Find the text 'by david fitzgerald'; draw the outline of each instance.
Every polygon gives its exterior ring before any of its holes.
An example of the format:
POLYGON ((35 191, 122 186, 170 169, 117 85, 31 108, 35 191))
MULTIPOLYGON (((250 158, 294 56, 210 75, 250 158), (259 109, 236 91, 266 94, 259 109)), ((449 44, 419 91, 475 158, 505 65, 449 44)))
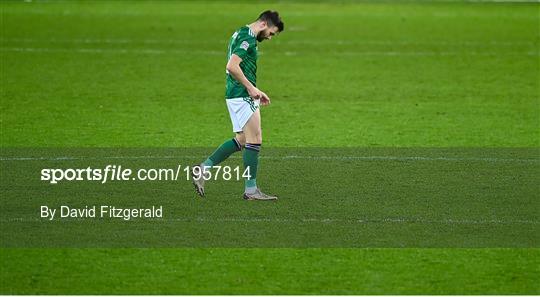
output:
POLYGON ((136 218, 148 219, 151 218, 163 218, 163 206, 152 206, 148 208, 121 208, 114 206, 105 205, 97 206, 86 206, 81 208, 77 208, 64 205, 56 208, 50 208, 52 207, 42 205, 40 209, 40 217, 44 219, 53 220, 63 218, 83 218, 81 219, 90 218, 90 219, 97 218, 106 218, 121 219, 127 221, 136 218))

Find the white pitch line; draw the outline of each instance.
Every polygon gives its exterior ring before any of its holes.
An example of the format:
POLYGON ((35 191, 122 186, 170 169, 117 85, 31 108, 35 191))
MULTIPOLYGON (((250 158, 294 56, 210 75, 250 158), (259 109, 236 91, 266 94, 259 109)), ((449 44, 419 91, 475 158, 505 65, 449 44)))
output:
MULTIPOLYGON (((115 49, 93 48, 76 48, 72 49, 58 48, 5 47, 1 47, 0 51, 7 52, 47 53, 72 53, 95 54, 141 54, 156 55, 179 54, 207 55, 222 56, 223 51, 196 51, 172 49, 168 50, 158 49, 115 49)), ((514 56, 519 55, 536 56, 540 56, 540 51, 514 52, 497 52, 475 51, 443 51, 439 52, 435 51, 431 52, 426 51, 418 52, 413 51, 409 52, 405 51, 401 52, 395 51, 359 51, 355 52, 345 51, 333 51, 329 53, 325 53, 325 55, 340 56, 451 56, 462 55, 485 56, 514 56)), ((317 54, 314 52, 305 52, 289 51, 284 54, 290 56, 294 56, 310 54, 317 54)))
POLYGON ((180 54, 184 55, 186 54, 209 55, 224 55, 222 51, 217 51, 199 50, 195 52, 191 50, 185 50, 171 49, 167 50, 157 49, 118 49, 110 48, 112 49, 96 48, 75 48, 71 49, 57 48, 33 48, 27 47, 23 48, 15 47, 1 47, 0 51, 9 52, 19 52, 42 53, 56 52, 65 53, 74 53, 97 54, 108 54, 106 53, 115 54, 144 54, 153 55, 176 54, 180 54))
MULTIPOLYGON (((375 12, 371 11, 351 10, 345 12, 339 11, 327 10, 323 11, 291 11, 287 12, 287 17, 306 17, 310 18, 317 17, 330 17, 345 18, 349 17, 356 18, 397 18, 401 17, 410 18, 424 17, 429 18, 482 18, 486 19, 499 18, 526 19, 536 19, 535 15, 531 15, 500 13, 476 13, 466 12, 462 13, 458 12, 436 13, 422 13, 422 11, 414 12, 395 13, 375 12)), ((157 12, 120 10, 115 11, 109 10, 104 11, 94 10, 71 10, 67 9, 61 10, 25 9, 27 10, 4 10, 1 14, 8 15, 49 15, 62 17, 69 16, 101 17, 122 16, 138 17, 161 16, 207 16, 209 11, 191 11, 188 9, 180 9, 157 12)), ((515 4, 524 3, 538 3, 538 0, 464 0, 468 2, 478 2, 498 4, 503 3, 515 4)), ((219 16, 230 16, 229 11, 219 11, 212 11, 214 17, 219 16)), ((440 0, 437 2, 447 2, 452 3, 461 1, 447 0, 440 0)))
MULTIPOLYGON (((137 219, 137 221, 145 220, 149 221, 168 222, 184 222, 215 223, 238 222, 255 223, 259 222, 278 223, 338 223, 361 224, 378 224, 382 223, 397 224, 441 224, 464 225, 502 224, 530 224, 535 225, 540 224, 540 221, 534 220, 513 220, 491 219, 443 219, 399 218, 358 218, 350 219, 328 218, 211 218, 196 217, 192 218, 151 219, 137 219)), ((50 222, 50 220, 43 218, 19 218, 1 218, 0 222, 50 222)), ((91 220, 95 220, 95 218, 62 218, 54 221, 57 222, 83 221, 91 220)))
MULTIPOLYGON (((431 41, 381 40, 358 40, 354 41, 348 40, 337 40, 327 39, 325 40, 291 40, 285 41, 277 40, 273 43, 288 45, 317 45, 321 44, 340 45, 431 45, 454 46, 512 46, 525 45, 534 46, 537 44, 533 41, 499 41, 495 40, 487 41, 431 41)), ((62 44, 66 43, 75 44, 154 44, 162 45, 179 44, 203 44, 226 45, 227 42, 223 41, 180 39, 132 39, 120 38, 116 39, 112 38, 100 39, 88 38, 76 39, 58 39, 54 38, 48 39, 18 38, 2 38, 1 42, 36 43, 47 43, 62 44)))
MULTIPOLYGON (((415 156, 315 156, 288 155, 284 156, 260 156, 261 159, 280 160, 292 160, 296 159, 319 160, 337 160, 341 161, 350 160, 365 160, 369 161, 373 160, 390 161, 455 161, 459 162, 464 161, 495 162, 512 162, 535 163, 540 163, 540 159, 527 159, 505 158, 479 157, 437 157, 415 156)), ((114 156, 92 157, 70 157, 66 156, 54 157, 0 157, 0 161, 56 161, 99 160, 144 160, 161 159, 165 160, 170 159, 174 160, 187 159, 201 159, 203 155, 180 155, 176 156, 114 156)), ((242 159, 238 156, 231 156, 232 159, 242 159)))
POLYGON ((281 157, 284 159, 315 159, 322 160, 326 159, 331 160, 378 160, 401 161, 474 161, 497 162, 540 162, 540 159, 526 159, 504 158, 492 158, 470 157, 463 158, 451 157, 434 157, 412 156, 344 156, 299 156, 291 155, 289 156, 281 157))

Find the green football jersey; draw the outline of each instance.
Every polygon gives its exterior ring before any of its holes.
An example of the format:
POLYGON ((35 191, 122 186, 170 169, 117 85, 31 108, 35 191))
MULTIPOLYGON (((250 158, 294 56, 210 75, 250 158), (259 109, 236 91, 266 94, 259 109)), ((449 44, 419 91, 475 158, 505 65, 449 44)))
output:
MULTIPOLYGON (((239 56, 242 60, 240 67, 243 73, 250 82, 256 87, 256 81, 257 59, 258 55, 257 50, 257 41, 254 32, 246 25, 235 32, 232 36, 229 42, 228 49, 227 61, 230 59, 232 54, 239 56)), ((249 94, 244 86, 233 78, 227 71, 226 74, 226 99, 244 97, 249 97, 249 94)))

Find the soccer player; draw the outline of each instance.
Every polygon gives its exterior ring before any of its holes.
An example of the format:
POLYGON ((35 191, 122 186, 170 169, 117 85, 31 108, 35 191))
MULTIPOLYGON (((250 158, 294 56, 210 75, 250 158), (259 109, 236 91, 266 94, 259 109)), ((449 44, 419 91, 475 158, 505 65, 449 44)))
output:
POLYGON ((204 173, 209 168, 218 164, 225 160, 234 153, 243 149, 243 159, 244 167, 249 169, 250 178, 246 178, 243 198, 247 200, 276 200, 277 197, 263 193, 257 186, 257 175, 258 157, 262 142, 260 105, 270 105, 270 97, 256 87, 256 75, 258 54, 257 43, 265 40, 269 40, 278 33, 284 31, 284 24, 281 20, 278 12, 269 10, 263 12, 256 21, 237 30, 230 39, 228 47, 228 62, 226 68, 226 101, 235 134, 234 138, 226 141, 220 146, 202 163, 193 167, 192 180, 198 194, 204 197, 204 173))

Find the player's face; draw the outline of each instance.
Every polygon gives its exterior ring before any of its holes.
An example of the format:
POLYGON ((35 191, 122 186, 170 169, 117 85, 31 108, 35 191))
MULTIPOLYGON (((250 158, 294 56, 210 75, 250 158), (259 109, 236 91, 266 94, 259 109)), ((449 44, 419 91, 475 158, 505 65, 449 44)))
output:
POLYGON ((264 30, 260 31, 258 35, 257 34, 257 39, 260 43, 261 42, 267 39, 270 40, 274 36, 277 34, 278 30, 277 26, 273 26, 271 27, 266 27, 264 30))

